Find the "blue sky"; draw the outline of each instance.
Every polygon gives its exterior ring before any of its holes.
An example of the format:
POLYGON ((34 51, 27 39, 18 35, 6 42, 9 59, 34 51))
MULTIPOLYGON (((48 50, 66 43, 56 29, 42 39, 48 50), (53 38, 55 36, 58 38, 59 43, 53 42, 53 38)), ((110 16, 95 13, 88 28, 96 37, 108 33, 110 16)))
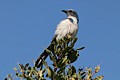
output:
POLYGON ((35 60, 44 49, 44 48, 48 46, 50 42, 52 37, 53 37, 56 26, 62 19, 66 18, 65 14, 60 11, 63 9, 72 9, 76 10, 80 18, 79 29, 77 36, 79 38, 75 47, 85 46, 86 48, 82 51, 80 51, 80 56, 77 62, 73 63, 77 68, 82 67, 86 67, 90 66, 93 68, 99 64, 101 64, 101 69, 98 75, 105 75, 104 80, 117 80, 119 79, 120 63, 119 64, 120 56, 120 1, 118 0, 64 0, 66 1, 61 0, 57 1, 58 0, 51 0, 53 1, 47 0, 34 0, 36 1, 30 0, 0 0, 0 55, 1 53, 0 60, 0 80, 3 80, 6 76, 6 75, 10 73, 14 74, 14 72, 13 67, 17 67, 17 63, 32 63, 33 58, 35 60))

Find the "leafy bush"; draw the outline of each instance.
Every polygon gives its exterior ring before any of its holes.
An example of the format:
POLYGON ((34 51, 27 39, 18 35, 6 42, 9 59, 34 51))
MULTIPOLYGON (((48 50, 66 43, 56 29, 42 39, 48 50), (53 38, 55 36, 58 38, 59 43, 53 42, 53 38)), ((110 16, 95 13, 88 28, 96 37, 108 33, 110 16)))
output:
MULTIPOLYGON (((15 79, 20 78, 18 79, 24 80, 22 79, 27 80, 48 80, 46 79, 55 80, 102 80, 103 78, 103 76, 96 76, 95 78, 94 74, 98 73, 100 69, 100 65, 98 65, 93 71, 92 68, 86 67, 88 68, 82 68, 76 69, 74 65, 70 64, 73 63, 78 59, 79 55, 79 50, 81 50, 85 48, 86 47, 80 47, 82 48, 75 49, 74 46, 77 40, 77 38, 75 38, 72 40, 68 38, 69 39, 63 39, 60 41, 56 43, 57 42, 50 43, 53 44, 54 44, 53 51, 47 50, 49 49, 45 49, 49 55, 50 60, 53 64, 52 65, 48 65, 48 62, 44 60, 42 61, 43 65, 39 68, 38 68, 34 66, 33 67, 28 64, 30 63, 24 64, 26 65, 20 64, 19 63, 18 68, 19 69, 15 68, 14 69, 16 73, 16 75, 15 79)), ((5 80, 15 80, 10 76, 12 75, 8 75, 6 79, 5 77, 5 80)))

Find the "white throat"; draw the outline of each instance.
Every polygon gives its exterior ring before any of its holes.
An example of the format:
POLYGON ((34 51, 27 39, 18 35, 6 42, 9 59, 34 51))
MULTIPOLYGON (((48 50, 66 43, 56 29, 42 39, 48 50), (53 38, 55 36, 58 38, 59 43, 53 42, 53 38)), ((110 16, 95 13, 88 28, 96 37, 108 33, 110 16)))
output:
POLYGON ((68 16, 68 18, 72 18, 73 19, 73 23, 76 24, 78 23, 77 18, 73 16, 68 16))

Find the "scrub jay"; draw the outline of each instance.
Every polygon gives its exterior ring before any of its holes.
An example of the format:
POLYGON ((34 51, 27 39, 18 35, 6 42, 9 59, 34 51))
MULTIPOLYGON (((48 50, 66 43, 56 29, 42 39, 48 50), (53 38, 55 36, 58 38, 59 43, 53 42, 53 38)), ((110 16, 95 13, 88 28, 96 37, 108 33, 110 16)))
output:
MULTIPOLYGON (((61 40, 63 38, 67 37, 69 35, 71 38, 72 39, 75 37, 78 31, 78 24, 79 20, 78 15, 74 10, 70 9, 68 10, 63 10, 61 11, 67 14, 67 18, 61 21, 60 22, 57 26, 55 33, 55 35, 52 40, 50 45, 47 47, 48 50, 53 51, 53 45, 55 45, 51 43, 55 42, 61 40)), ((35 65, 38 69, 42 64, 42 60, 44 60, 48 57, 49 53, 45 50, 43 52, 38 58, 35 63, 35 65)))

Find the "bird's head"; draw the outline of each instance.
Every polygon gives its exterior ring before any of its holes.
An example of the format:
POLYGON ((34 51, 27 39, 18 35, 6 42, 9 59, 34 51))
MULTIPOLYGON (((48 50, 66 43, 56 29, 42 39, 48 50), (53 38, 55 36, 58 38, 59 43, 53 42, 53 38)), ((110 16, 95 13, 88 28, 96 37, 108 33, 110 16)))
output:
POLYGON ((77 12, 71 9, 67 10, 63 10, 61 11, 67 14, 67 16, 72 16, 78 18, 78 16, 77 12))
POLYGON ((79 20, 77 12, 72 9, 67 9, 69 10, 63 10, 61 11, 67 14, 67 16, 71 16, 76 17, 79 22, 79 20))

